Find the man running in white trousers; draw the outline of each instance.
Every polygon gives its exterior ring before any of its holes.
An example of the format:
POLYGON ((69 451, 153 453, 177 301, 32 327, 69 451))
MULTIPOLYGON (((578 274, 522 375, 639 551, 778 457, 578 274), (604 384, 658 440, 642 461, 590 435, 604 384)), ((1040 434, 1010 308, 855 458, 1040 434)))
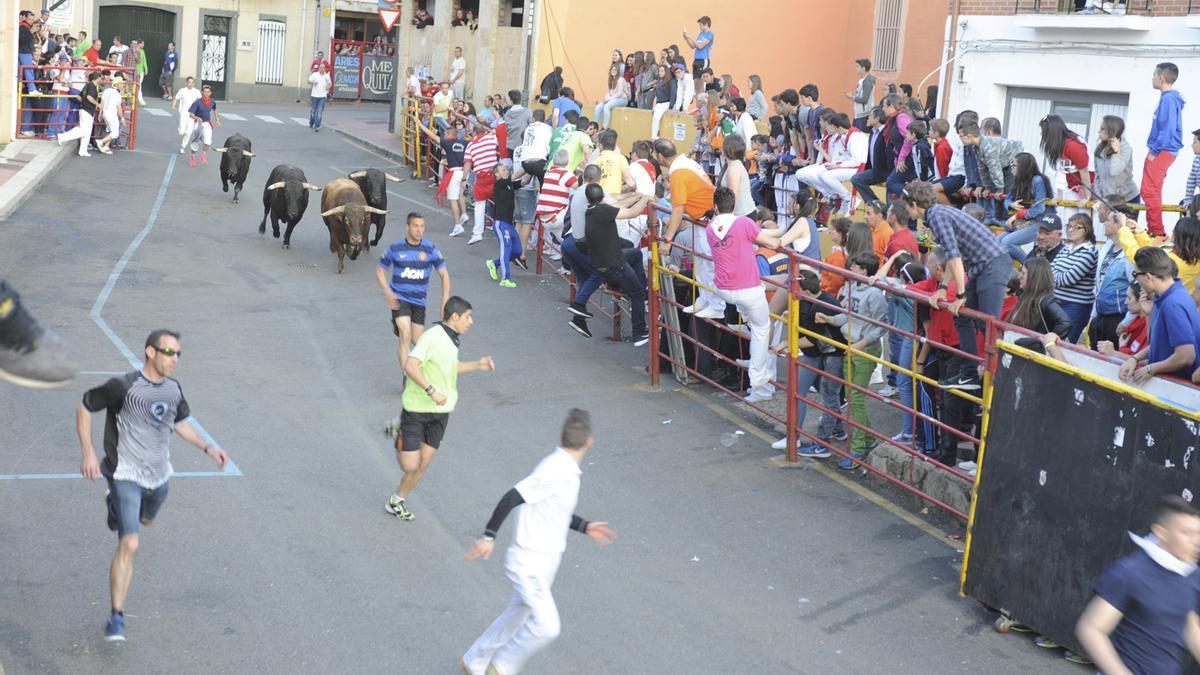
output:
POLYGON ((180 154, 184 154, 193 130, 193 121, 189 111, 193 103, 201 97, 201 92, 194 85, 194 78, 189 76, 186 80, 186 86, 177 92, 172 103, 172 109, 179 111, 179 121, 178 132, 181 137, 180 154))
POLYGON ((560 633, 559 615, 550 591, 565 547, 568 528, 586 534, 602 546, 611 543, 617 535, 603 522, 589 522, 573 513, 578 500, 582 462, 593 443, 589 412, 578 409, 570 409, 560 437, 561 446, 541 461, 532 473, 507 492, 496 506, 483 534, 466 553, 466 560, 489 559, 494 547, 494 537, 509 512, 516 509, 517 519, 513 541, 507 552, 505 564, 507 575, 514 587, 508 606, 475 642, 460 661, 461 670, 469 675, 516 675, 531 656, 554 640, 560 633))

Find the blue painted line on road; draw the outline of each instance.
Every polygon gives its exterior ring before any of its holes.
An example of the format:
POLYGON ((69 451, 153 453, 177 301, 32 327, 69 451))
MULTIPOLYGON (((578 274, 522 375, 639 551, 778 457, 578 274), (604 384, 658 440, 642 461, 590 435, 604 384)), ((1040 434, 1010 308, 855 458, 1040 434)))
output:
MULTIPOLYGON (((159 213, 162 207, 178 156, 172 154, 155 200, 144 227, 127 248, 112 270, 89 315, 131 365, 140 370, 144 365, 102 317, 103 310, 125 268, 142 243, 155 227, 159 213)), ((224 470, 216 472, 183 472, 172 474, 181 477, 228 476, 242 476, 243 474, 233 461, 229 459, 224 470)), ((82 477, 77 474, 23 474, 19 475, 0 475, 0 480, 47 478, 82 477)), ((189 420, 200 436, 212 446, 221 447, 218 443, 193 416, 189 420)), ((121 374, 102 371, 86 371, 85 374, 121 374)))

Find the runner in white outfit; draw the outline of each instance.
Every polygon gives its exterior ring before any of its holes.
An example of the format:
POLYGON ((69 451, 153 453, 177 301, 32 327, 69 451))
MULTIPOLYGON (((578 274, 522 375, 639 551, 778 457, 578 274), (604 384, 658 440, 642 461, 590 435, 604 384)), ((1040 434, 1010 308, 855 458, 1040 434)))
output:
POLYGON ((827 122, 821 123, 826 132, 825 140, 820 145, 821 161, 798 170, 795 177, 828 197, 835 197, 841 200, 839 215, 850 215, 852 207, 852 195, 844 184, 866 163, 868 151, 868 136, 853 127, 848 116, 841 112, 829 117, 827 122))
POLYGON ((488 559, 493 551, 495 534, 509 512, 516 508, 517 521, 513 541, 507 552, 505 564, 507 576, 513 585, 513 594, 507 607, 475 642, 459 662, 463 672, 469 675, 516 675, 532 655, 552 642, 560 634, 560 620, 551 589, 565 547, 568 528, 584 533, 601 545, 610 543, 616 536, 604 522, 588 522, 573 513, 578 499, 582 461, 593 443, 589 413, 573 408, 568 414, 560 438, 561 446, 541 461, 532 473, 507 492, 496 507, 482 537, 476 540, 465 556, 467 560, 488 559))
POLYGON ((201 97, 201 91, 194 86, 194 77, 186 77, 186 87, 177 92, 172 104, 172 110, 178 110, 179 116, 179 123, 178 132, 181 137, 180 154, 184 153, 193 130, 194 122, 188 112, 195 100, 201 97))

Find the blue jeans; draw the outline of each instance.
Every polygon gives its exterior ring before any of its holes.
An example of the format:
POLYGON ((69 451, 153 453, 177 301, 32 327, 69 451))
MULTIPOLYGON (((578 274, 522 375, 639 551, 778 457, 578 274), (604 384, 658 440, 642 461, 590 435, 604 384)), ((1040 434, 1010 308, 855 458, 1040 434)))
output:
POLYGON ((316 129, 321 127, 322 122, 323 112, 325 108, 327 97, 312 97, 311 102, 310 120, 309 121, 310 128, 316 129))
POLYGON ((916 178, 915 172, 907 169, 896 169, 889 174, 885 182, 889 200, 892 195, 901 196, 903 193, 906 183, 916 178))
POLYGON ((18 65, 21 66, 31 67, 28 69, 21 68, 20 73, 21 79, 25 82, 26 88, 26 93, 32 93, 37 90, 34 82, 35 78, 35 73, 32 68, 35 64, 31 53, 18 53, 18 65))
MULTIPOLYGON (((999 319, 1008 282, 1013 269, 1010 255, 1002 254, 996 256, 968 279, 964 293, 965 307, 999 319)), ((977 344, 977 331, 984 327, 961 313, 953 319, 959 335, 961 351, 972 356, 979 356, 977 344)), ((977 364, 974 360, 964 358, 960 367, 960 377, 975 379, 977 364)))
POLYGON ((603 103, 597 104, 595 108, 595 113, 592 120, 598 122, 601 128, 608 128, 612 109, 616 107, 622 107, 628 105, 628 99, 622 98, 616 98, 603 103))
MULTIPOLYGON (((904 365, 904 363, 900 358, 901 343, 905 336, 893 331, 888 330, 887 335, 888 353, 887 358, 888 362, 895 365, 904 365)), ((889 326, 896 326, 897 314, 900 310, 899 306, 892 302, 887 302, 887 322, 889 326)), ((897 386, 897 379, 898 375, 897 371, 889 369, 886 375, 886 383, 891 386, 897 386)))
POLYGON ((572 235, 568 235, 562 239, 561 252, 566 266, 576 275, 578 285, 576 291, 574 303, 586 307, 591 295, 599 288, 602 278, 592 265, 590 259, 579 250, 572 235))
MULTIPOLYGON (((896 372, 896 386, 899 391, 899 398, 902 405, 907 409, 912 409, 914 400, 913 378, 904 372, 896 372)), ((899 349, 893 362, 902 367, 908 369, 913 368, 913 353, 914 345, 911 339, 901 337, 899 349)), ((906 411, 903 415, 902 433, 911 436, 914 432, 914 415, 906 411)))
POLYGON ((1023 264, 1028 255, 1020 247, 1035 242, 1039 226, 1033 222, 1029 222, 1028 224, 1020 229, 1003 234, 1000 238, 1000 243, 1006 247, 1011 258, 1016 261, 1023 264))
POLYGON ((1079 338, 1090 319, 1092 306, 1090 303, 1085 303, 1071 302, 1059 299, 1059 303, 1070 318, 1072 323, 1072 327, 1065 340, 1073 344, 1077 342, 1079 338))
POLYGON ((167 498, 168 490, 168 482, 154 489, 147 489, 131 481, 108 479, 109 489, 109 506, 110 514, 116 522, 119 537, 137 533, 140 525, 152 522, 167 498))
MULTIPOLYGON (((798 368, 797 391, 800 395, 797 406, 797 425, 803 429, 807 411, 806 399, 814 382, 819 379, 818 387, 822 405, 833 411, 839 410, 841 383, 831 377, 841 378, 843 371, 844 356, 840 355, 824 355, 813 357, 801 354, 800 362, 832 376, 823 378, 820 373, 808 369, 802 366, 798 368)), ((829 439, 836 434, 844 433, 844 425, 841 419, 822 411, 818 425, 817 436, 822 439, 829 439)), ((798 443, 798 445, 807 445, 807 443, 798 443)))
POLYGON ((879 202, 871 186, 887 182, 891 170, 882 168, 869 168, 854 175, 850 181, 857 191, 861 200, 875 202, 879 202))
POLYGON ((493 224, 493 231, 496 235, 500 246, 500 256, 493 262, 500 269, 500 279, 510 279, 511 261, 521 256, 522 252, 522 247, 519 234, 511 223, 497 220, 493 224))

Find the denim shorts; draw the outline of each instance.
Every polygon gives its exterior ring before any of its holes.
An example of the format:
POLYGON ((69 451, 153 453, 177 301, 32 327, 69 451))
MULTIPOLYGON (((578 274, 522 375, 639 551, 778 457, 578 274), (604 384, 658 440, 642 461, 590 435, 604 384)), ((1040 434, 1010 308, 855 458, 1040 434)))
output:
POLYGON ((538 192, 534 190, 521 189, 514 192, 514 223, 529 224, 533 222, 537 200, 538 192))
POLYGON ((154 489, 147 489, 131 481, 108 479, 109 487, 108 505, 110 526, 115 519, 117 533, 121 537, 138 532, 140 525, 154 520, 159 510, 165 502, 168 494, 168 482, 154 489))

